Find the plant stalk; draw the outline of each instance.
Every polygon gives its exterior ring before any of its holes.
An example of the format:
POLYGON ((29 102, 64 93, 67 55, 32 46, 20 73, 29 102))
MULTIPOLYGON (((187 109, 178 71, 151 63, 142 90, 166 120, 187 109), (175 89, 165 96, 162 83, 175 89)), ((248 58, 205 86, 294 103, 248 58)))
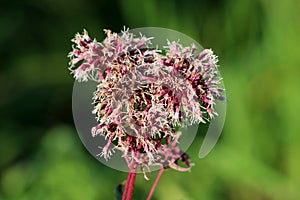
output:
POLYGON ((151 200, 152 197, 156 187, 159 181, 161 176, 165 169, 163 168, 165 167, 162 167, 159 172, 154 183, 153 184, 150 192, 147 198, 147 200, 151 200))
POLYGON ((122 200, 126 200, 128 188, 129 188, 129 183, 131 179, 131 175, 133 175, 129 172, 126 182, 126 184, 123 192, 122 199, 122 200))
POLYGON ((129 173, 131 173, 131 178, 130 180, 128 189, 127 194, 127 199, 125 200, 131 200, 133 195, 133 192, 135 184, 136 177, 136 173, 134 171, 129 173))

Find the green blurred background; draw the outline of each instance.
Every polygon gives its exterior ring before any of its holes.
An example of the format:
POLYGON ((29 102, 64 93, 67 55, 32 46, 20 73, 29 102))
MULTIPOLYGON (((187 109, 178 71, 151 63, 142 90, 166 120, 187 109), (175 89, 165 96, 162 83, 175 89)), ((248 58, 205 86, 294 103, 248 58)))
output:
MULTIPOLYGON (((188 152, 196 165, 190 173, 180 173, 169 169, 163 176, 153 199, 178 200, 300 200, 300 125, 299 121, 300 103, 299 85, 300 69, 300 0, 207 0, 153 1, 123 0, 109 1, 75 0, 71 1, 57 0, 32 0, 16 1, 0 0, 0 50, 1 62, 0 85, 0 200, 99 200, 114 199, 114 188, 125 179, 127 175, 104 166, 90 155, 83 146, 75 130, 72 118, 71 100, 73 79, 68 70, 67 54, 71 49, 70 39, 84 28, 88 30, 91 36, 101 41, 105 37, 101 29, 108 28, 118 32, 125 25, 131 28, 150 26, 170 28, 186 34, 195 39, 205 47, 214 49, 220 60, 220 68, 226 86, 228 99, 226 121, 223 133, 217 145, 207 158, 200 160, 198 154, 204 133, 200 133, 188 152)), ((156 173, 152 173, 150 182, 145 180, 138 175, 134 199, 145 199, 152 184, 156 173)))

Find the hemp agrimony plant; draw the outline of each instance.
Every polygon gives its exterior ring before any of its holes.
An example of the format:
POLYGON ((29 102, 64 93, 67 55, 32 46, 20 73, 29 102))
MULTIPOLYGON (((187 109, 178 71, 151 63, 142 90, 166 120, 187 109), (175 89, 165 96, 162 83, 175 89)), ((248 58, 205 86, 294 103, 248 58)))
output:
POLYGON ((159 166, 160 170, 147 199, 151 199, 152 195, 160 177, 165 169, 170 168, 181 171, 189 171, 193 165, 190 161, 189 156, 179 148, 178 141, 183 134, 178 127, 185 127, 196 124, 209 122, 217 114, 214 109, 215 101, 223 99, 224 88, 220 88, 220 79, 217 68, 218 57, 209 49, 204 49, 199 53, 195 53, 197 49, 195 45, 184 47, 179 42, 166 40, 166 45, 162 48, 151 48, 152 39, 141 34, 137 36, 129 32, 129 29, 125 29, 119 34, 104 29, 106 37, 101 43, 91 38, 85 29, 82 34, 77 33, 72 41, 74 43, 73 50, 69 53, 70 63, 70 70, 77 81, 94 81, 98 84, 93 96, 94 112, 98 125, 90 128, 93 137, 100 135, 105 138, 106 144, 102 146, 99 155, 107 160, 113 155, 115 151, 120 151, 128 166, 129 172, 125 187, 122 193, 122 200, 131 200, 137 172, 141 171, 147 180, 146 172, 151 170, 152 166, 159 166))

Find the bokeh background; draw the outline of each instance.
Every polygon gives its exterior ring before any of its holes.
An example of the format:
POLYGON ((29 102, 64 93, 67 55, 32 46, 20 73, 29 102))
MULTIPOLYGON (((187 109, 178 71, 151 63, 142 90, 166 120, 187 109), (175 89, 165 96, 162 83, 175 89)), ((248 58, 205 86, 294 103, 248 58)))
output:
MULTIPOLYGON (((175 1, 143 0, 118 0, 114 1, 102 0, 95 1, 89 0, 26 0, 22 1, 0 0, 0 117, 0 200, 99 200, 114 199, 114 191, 117 185, 126 179, 127 175, 104 166, 90 155, 83 146, 77 134, 73 124, 71 103, 73 79, 68 70, 67 54, 71 49, 71 39, 75 33, 87 29, 92 37, 96 37, 100 41, 105 38, 102 29, 107 28, 117 32, 125 25, 131 28, 150 26, 170 28, 186 34, 198 41, 206 48, 212 48, 219 55, 221 72, 224 78, 228 97, 226 122, 222 136, 214 150, 206 158, 199 160, 198 153, 204 134, 201 130, 188 152, 196 165, 189 174, 168 170, 162 177, 153 199, 174 200, 300 200, 300 124, 299 120, 300 106, 299 84, 300 72, 300 0, 214 0, 181 0, 175 1)), ((145 199, 153 182, 156 173, 151 173, 149 182, 138 176, 134 195, 134 199, 145 199)))

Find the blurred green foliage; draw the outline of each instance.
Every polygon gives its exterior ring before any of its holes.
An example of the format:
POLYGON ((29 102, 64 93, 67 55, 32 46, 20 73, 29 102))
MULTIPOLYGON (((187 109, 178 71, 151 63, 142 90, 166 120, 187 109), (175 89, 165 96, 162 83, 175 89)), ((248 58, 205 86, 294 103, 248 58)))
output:
MULTIPOLYGON (((221 139, 209 156, 201 160, 197 156, 204 133, 200 133, 188 151, 196 165, 190 173, 181 173, 169 170, 163 175, 153 199, 216 200, 272 200, 300 200, 300 131, 299 115, 300 107, 299 81, 300 73, 300 25, 300 1, 296 0, 279 1, 273 0, 214 0, 182 0, 174 1, 145 0, 107 1, 77 0, 71 1, 45 0, 10 1, 4 0, 0 2, 0 50, 1 62, 0 85, 0 199, 8 200, 57 199, 77 199, 100 200, 113 199, 115 186, 126 179, 126 174, 108 168, 89 155, 82 145, 74 127, 72 119, 71 99, 73 80, 67 69, 68 63, 67 54, 71 49, 70 39, 84 28, 100 41, 105 37, 101 29, 108 28, 118 32, 125 25, 131 28, 150 26, 170 28, 191 36, 205 47, 214 49, 220 59, 221 70, 227 90, 228 102, 226 123, 221 139)), ((138 176, 134 199, 145 199, 156 173, 152 173, 150 182, 138 176)))

